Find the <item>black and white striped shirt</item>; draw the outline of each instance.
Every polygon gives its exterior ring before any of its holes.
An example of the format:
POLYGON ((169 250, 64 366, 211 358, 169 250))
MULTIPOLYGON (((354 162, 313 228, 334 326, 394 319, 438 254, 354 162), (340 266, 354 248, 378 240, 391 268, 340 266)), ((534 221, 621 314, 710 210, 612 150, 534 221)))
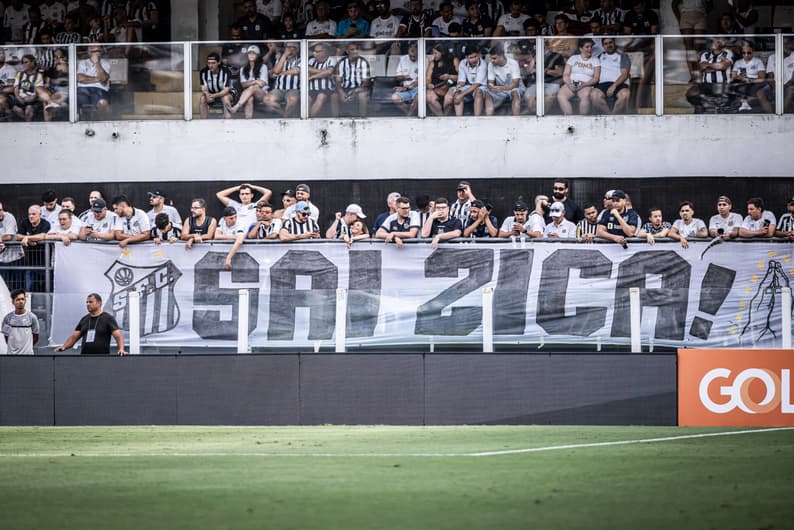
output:
POLYGON ((274 233, 278 234, 282 226, 280 219, 272 219, 269 225, 265 225, 262 223, 257 223, 256 228, 255 239, 266 239, 274 233))
POLYGON ((208 67, 203 68, 200 73, 200 83, 203 88, 205 85, 210 93, 217 93, 230 86, 231 74, 229 70, 226 66, 220 66, 217 73, 212 73, 208 67))
MULTIPOLYGON (((297 74, 281 75, 276 78, 276 84, 275 88, 281 90, 300 90, 300 73, 297 74)), ((297 57, 285 60, 282 67, 282 73, 296 68, 300 69, 300 57, 297 57)))
POLYGON ((607 26, 619 24, 622 24, 624 15, 623 11, 616 7, 608 11, 600 8, 595 10, 593 13, 594 17, 598 17, 600 19, 602 26, 607 26))
MULTIPOLYGON (((335 89, 335 84, 333 80, 333 75, 330 76, 311 80, 309 83, 309 89, 317 91, 318 90, 327 91, 335 89)), ((308 60, 308 67, 320 70, 326 70, 336 68, 336 62, 334 58, 328 57, 322 64, 313 57, 308 60)))
MULTIPOLYGON (((729 49, 724 49, 717 53, 712 50, 708 50, 701 55, 700 63, 708 63, 712 64, 719 63, 727 59, 733 65, 733 54, 729 49)), ((732 68, 730 65, 725 71, 703 71, 701 81, 705 83, 726 83, 730 81, 732 68)))
POLYGON ((777 224, 776 228, 777 230, 787 232, 794 231, 794 216, 790 213, 784 213, 780 218, 777 224))
POLYGON ((299 235, 312 232, 319 232, 319 226, 315 220, 311 218, 307 218, 306 222, 299 222, 295 217, 289 219, 284 222, 283 229, 286 229, 291 235, 299 235))
POLYGON ((450 207, 450 217, 454 217, 458 218, 461 222, 461 224, 465 224, 466 220, 469 218, 471 209, 471 202, 472 201, 468 200, 462 204, 458 201, 454 202, 450 207))
POLYGON ((576 226, 576 237, 580 238, 588 234, 596 235, 597 231, 598 224, 592 224, 586 219, 582 219, 576 226))
POLYGON ((354 89, 360 87, 364 82, 370 78, 371 72, 369 63, 364 58, 360 57, 351 62, 350 57, 345 57, 338 63, 337 70, 337 74, 341 79, 341 87, 345 89, 354 89))

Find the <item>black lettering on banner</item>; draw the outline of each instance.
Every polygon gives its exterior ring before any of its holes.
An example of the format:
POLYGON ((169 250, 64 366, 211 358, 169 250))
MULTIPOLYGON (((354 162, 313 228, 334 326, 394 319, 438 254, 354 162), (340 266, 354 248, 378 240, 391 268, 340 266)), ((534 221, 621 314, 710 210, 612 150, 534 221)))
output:
MULTIPOLYGON (((202 306, 232 306, 232 320, 220 320, 220 309, 194 309, 192 323, 194 331, 203 339, 236 340, 238 332, 239 293, 237 288, 220 288, 220 274, 224 272, 224 265, 227 252, 207 252, 194 266, 194 283, 193 304, 194 308, 202 306)), ((246 252, 239 252, 232 258, 231 283, 259 284, 259 263, 246 252)), ((259 288, 249 288, 250 293, 249 304, 249 333, 256 329, 259 300, 259 288)))
POLYGON ((346 324, 347 324, 346 335, 351 338, 370 337, 374 335, 374 331, 377 324, 379 311, 382 279, 381 268, 381 250, 369 250, 365 251, 349 251, 349 275, 348 298, 346 324))
POLYGON ((268 340, 293 340, 295 328, 295 315, 297 307, 310 307, 310 316, 308 340, 322 340, 331 339, 335 328, 336 292, 338 281, 338 268, 319 251, 290 250, 270 268, 270 302, 268 340), (296 290, 297 276, 311 276, 311 290, 296 290))
POLYGON ((658 307, 654 336, 658 339, 680 340, 684 338, 688 302, 691 267, 689 263, 677 253, 672 251, 644 251, 635 253, 620 264, 616 286, 613 319, 611 337, 630 337, 630 316, 629 289, 633 287, 640 288, 641 307, 658 307), (647 275, 660 275, 662 280, 661 288, 645 288, 647 275))
POLYGON ((497 284, 494 291, 493 304, 493 311, 494 335, 523 335, 526 324, 526 311, 529 281, 531 273, 534 251, 522 249, 501 249, 500 254, 500 263, 497 284))
POLYGON ((580 279, 610 278, 613 263, 598 250, 561 249, 554 252, 543 261, 538 296, 536 322, 550 335, 588 336, 605 325, 608 301, 594 298, 594 303, 601 302, 606 305, 576 306, 574 315, 565 316, 566 297, 570 269, 578 269, 580 279))
POLYGON ((446 289, 438 295, 418 308, 415 329, 415 335, 440 335, 465 336, 475 330, 482 322, 482 305, 462 307, 452 307, 450 316, 441 316, 443 309, 468 294, 488 283, 492 278, 494 257, 492 249, 438 249, 425 259, 425 278, 457 278, 459 269, 468 269, 469 275, 446 289))

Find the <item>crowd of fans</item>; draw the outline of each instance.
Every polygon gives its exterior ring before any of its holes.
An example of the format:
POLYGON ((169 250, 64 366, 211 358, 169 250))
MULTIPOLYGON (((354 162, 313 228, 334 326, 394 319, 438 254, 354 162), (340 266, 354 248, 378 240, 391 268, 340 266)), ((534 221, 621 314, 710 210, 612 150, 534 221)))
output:
POLYGON ((608 190, 601 201, 578 205, 571 199, 568 179, 555 179, 550 194, 539 194, 529 203, 519 196, 511 206, 512 214, 499 221, 493 214, 494 207, 489 201, 477 198, 470 182, 460 180, 455 191, 456 199, 422 197, 410 198, 396 192, 387 195, 387 210, 377 215, 367 214, 359 204, 351 204, 335 214, 333 222, 327 228, 319 225, 320 211, 312 201, 310 185, 302 184, 281 193, 279 204, 272 203, 272 190, 259 185, 244 183, 217 192, 216 198, 223 206, 223 215, 216 220, 207 214, 207 201, 203 198, 192 199, 189 214, 183 217, 159 190, 149 191, 149 210, 136 207, 124 194, 107 201, 99 191, 91 191, 88 200, 89 208, 78 214, 76 199, 69 197, 59 199, 53 190, 44 193, 41 204, 30 205, 26 217, 19 220, 0 203, 0 233, 4 242, 0 250, 0 271, 8 285, 40 291, 36 278, 40 271, 7 270, 8 266, 43 265, 40 241, 53 240, 68 245, 73 241, 114 242, 121 247, 147 241, 157 244, 183 243, 186 249, 211 240, 228 240, 233 242, 225 261, 225 269, 231 269, 234 255, 247 240, 279 240, 285 242, 324 238, 344 241, 349 247, 360 239, 378 239, 401 248, 407 240, 427 239, 435 249, 440 242, 459 238, 496 238, 528 240, 546 238, 583 242, 601 239, 627 247, 628 238, 642 238, 650 245, 660 238, 676 239, 686 250, 692 238, 712 238, 716 242, 739 238, 783 238, 794 241, 794 198, 788 201, 786 209, 779 217, 765 207, 762 198, 749 198, 744 202, 746 216, 734 212, 730 197, 720 196, 716 199, 716 211, 706 222, 696 216, 693 202, 683 201, 678 207, 679 219, 664 220, 662 207, 652 207, 644 215, 633 209, 629 195, 621 190, 608 190), (16 240, 20 245, 4 244, 16 240))

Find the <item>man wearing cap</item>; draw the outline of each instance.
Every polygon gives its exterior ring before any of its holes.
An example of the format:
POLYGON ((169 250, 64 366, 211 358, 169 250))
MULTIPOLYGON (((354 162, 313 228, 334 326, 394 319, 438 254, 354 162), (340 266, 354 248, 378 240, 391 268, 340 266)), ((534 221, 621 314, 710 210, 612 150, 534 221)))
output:
POLYGON ((320 232, 319 227, 316 221, 310 217, 311 209, 309 204, 305 201, 300 201, 293 206, 294 215, 285 221, 279 233, 279 239, 282 241, 293 241, 305 239, 313 239, 320 238, 320 232))
POLYGON ((459 219, 450 216, 448 200, 444 197, 439 197, 435 202, 434 210, 422 227, 422 238, 432 237, 432 248, 437 248, 439 242, 456 238, 462 236, 462 225, 459 219))
POLYGON ((172 206, 165 204, 165 195, 159 190, 148 191, 149 203, 152 209, 147 212, 150 222, 150 224, 154 225, 155 217, 161 213, 166 213, 170 221, 174 226, 181 227, 182 223, 181 217, 177 210, 172 206))
MULTIPOLYGON (((639 217, 635 210, 626 208, 626 194, 621 190, 611 190, 608 208, 602 214, 599 219, 599 224, 597 236, 617 243, 627 248, 626 237, 634 237, 638 225, 640 221, 639 217)), ((607 201, 605 197, 605 206, 607 201)))
MULTIPOLYGON (((310 218, 317 223, 319 219, 319 210, 310 200, 311 193, 310 188, 307 184, 302 183, 295 187, 295 195, 297 202, 303 202, 308 205, 310 213, 310 218)), ((283 215, 283 219, 289 219, 293 217, 297 204, 287 208, 283 215)))
POLYGON ((419 213, 411 210, 410 198, 401 196, 395 200, 395 213, 388 216, 377 230, 375 234, 375 238, 382 239, 387 243, 394 242, 398 248, 403 248, 403 239, 416 238, 420 227, 420 222, 419 213))
POLYGON ((350 231, 350 227, 356 220, 362 220, 366 218, 362 208, 357 204, 349 204, 346 209, 344 215, 340 212, 336 212, 334 221, 326 231, 325 236, 328 239, 335 239, 344 238, 345 234, 349 239, 351 236, 350 231))
POLYGON ((236 210, 239 223, 246 228, 256 221, 256 203, 259 201, 268 201, 273 193, 270 189, 248 183, 245 183, 227 188, 216 193, 217 199, 225 206, 231 206, 236 210), (258 201, 254 201, 254 190, 262 194, 258 201), (237 191, 239 198, 239 202, 229 197, 237 191))
POLYGON ((112 230, 114 234, 114 238, 119 241, 119 246, 124 247, 131 243, 135 243, 149 240, 151 227, 148 216, 142 210, 135 208, 132 203, 124 194, 113 199, 112 204, 117 216, 112 230))
POLYGON ((769 210, 765 210, 763 198, 755 197, 747 200, 747 210, 748 214, 744 219, 739 231, 739 236, 743 238, 765 238, 774 236, 777 222, 773 213, 769 210))
POLYGON ((783 238, 794 239, 794 197, 788 201, 786 208, 786 213, 783 214, 776 225, 775 236, 783 238))
POLYGON ((463 237, 481 238, 484 237, 497 237, 499 232, 497 226, 497 218, 491 214, 492 207, 475 198, 471 203, 470 214, 464 224, 463 237))
POLYGON ((740 214, 732 212, 732 203, 729 197, 723 195, 717 198, 717 207, 718 213, 710 218, 709 223, 709 235, 712 237, 721 237, 726 240, 738 237, 738 232, 743 220, 740 214))
POLYGON ((247 226, 240 222, 236 209, 232 206, 225 206, 222 218, 218 220, 217 227, 214 238, 216 240, 234 240, 233 246, 226 256, 224 266, 224 270, 231 270, 232 266, 232 259, 242 245, 247 234, 247 226))
POLYGON ((523 200, 519 200, 514 203, 513 210, 514 215, 506 217, 503 222, 498 234, 498 237, 503 238, 515 237, 527 232, 525 226, 527 222, 529 209, 527 204, 523 200))
POLYGON ((181 227, 172 223, 167 213, 161 212, 156 215, 154 221, 154 226, 151 230, 151 237, 155 245, 159 245, 163 241, 167 241, 172 244, 181 239, 181 227))
POLYGON ((472 201, 476 199, 472 191, 468 181, 460 181, 458 184, 456 189, 457 199, 450 207, 450 216, 458 219, 462 225, 469 219, 472 201))
POLYGON ((286 211, 288 209, 296 204, 297 200, 295 191, 291 189, 287 189, 281 194, 281 198, 283 207, 273 213, 273 217, 277 219, 283 219, 286 211))
POLYGON ((90 241, 110 241, 115 239, 113 228, 117 215, 109 211, 105 200, 101 198, 97 198, 91 203, 91 209, 84 213, 83 222, 79 235, 79 240, 90 241))
POLYGON ((559 202, 554 202, 549 209, 549 214, 553 222, 546 224, 543 235, 547 238, 576 238, 576 225, 565 218, 565 207, 563 203, 559 202))
POLYGON ((282 225, 281 219, 274 219, 273 214, 273 208, 271 204, 266 202, 260 201, 257 205, 256 216, 257 222, 249 227, 247 235, 247 239, 277 239, 282 225))

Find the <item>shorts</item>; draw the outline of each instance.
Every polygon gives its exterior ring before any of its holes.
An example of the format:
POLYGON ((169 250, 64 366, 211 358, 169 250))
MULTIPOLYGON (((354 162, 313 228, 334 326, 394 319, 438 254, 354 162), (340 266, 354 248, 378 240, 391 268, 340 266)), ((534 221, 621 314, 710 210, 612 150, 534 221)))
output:
POLYGON ((395 91, 394 94, 398 97, 404 102, 410 102, 415 99, 418 92, 418 88, 414 88, 404 91, 395 91))
POLYGON ((285 102, 289 97, 300 98, 300 91, 292 89, 291 90, 273 89, 269 93, 273 100, 279 103, 285 102))
POLYGON ((626 84, 622 85, 611 97, 607 95, 607 90, 612 86, 613 82, 603 82, 598 84, 594 86, 603 93, 606 97, 607 101, 614 101, 618 93, 624 90, 628 90, 629 88, 626 84))
POLYGON ((682 30, 693 30, 702 33, 707 30, 706 17, 705 13, 694 11, 689 11, 681 14, 679 22, 679 28, 682 30))
MULTIPOLYGON (((470 102, 474 101, 474 96, 475 92, 474 91, 464 96, 464 102, 470 102)), ((463 92, 470 89, 473 85, 468 84, 456 89, 455 92, 463 92)), ((487 91, 487 87, 483 85, 479 85, 479 90, 483 93, 487 91)))
POLYGON ((315 97, 321 94, 331 95, 337 92, 335 88, 329 88, 327 89, 323 89, 311 90, 309 91, 310 97, 315 97))
POLYGON ((505 91, 495 92, 491 90, 486 88, 486 93, 490 95, 493 98, 494 102, 502 102, 512 98, 512 92, 518 92, 519 96, 523 96, 525 90, 523 86, 518 87, 509 91, 505 91))
MULTIPOLYGON (((544 96, 556 96, 560 89, 561 84, 557 83, 544 83, 544 96)), ((536 84, 532 84, 526 89, 525 93, 530 95, 534 95, 536 91, 536 84)))
POLYGON ((110 99, 108 91, 95 87, 77 87, 77 93, 78 105, 82 106, 85 105, 96 105, 101 100, 109 101, 110 99))

